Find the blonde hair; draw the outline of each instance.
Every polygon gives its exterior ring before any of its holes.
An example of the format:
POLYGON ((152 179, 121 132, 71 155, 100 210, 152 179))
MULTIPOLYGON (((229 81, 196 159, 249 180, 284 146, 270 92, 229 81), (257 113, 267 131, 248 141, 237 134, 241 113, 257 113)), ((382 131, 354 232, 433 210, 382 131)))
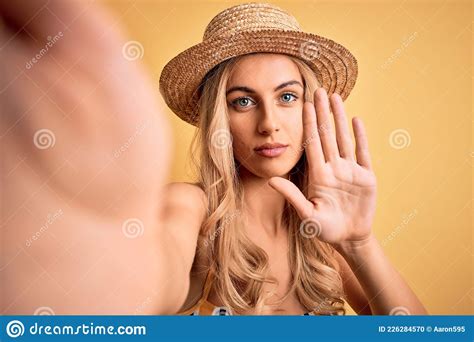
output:
MULTIPOLYGON (((230 309, 233 314, 243 314, 253 309, 258 314, 262 312, 266 297, 263 293, 263 283, 277 284, 277 280, 268 276, 269 262, 266 252, 247 237, 243 228, 244 222, 241 213, 244 196, 238 173, 238 163, 234 158, 232 144, 216 144, 216 139, 230 137, 230 132, 226 96, 226 85, 233 67, 240 57, 236 57, 221 63, 208 73, 199 90, 200 95, 199 108, 199 127, 193 140, 191 153, 198 177, 198 183, 206 193, 208 201, 208 214, 202 225, 197 251, 208 262, 209 268, 215 275, 214 288, 223 305, 230 309)), ((282 302, 294 291, 298 300, 307 310, 316 314, 332 315, 345 314, 343 288, 333 247, 316 239, 305 238, 299 231, 301 220, 292 206, 287 201, 283 217, 288 228, 288 241, 291 282, 289 291, 278 303, 282 302)), ((303 78, 305 90, 305 101, 313 102, 314 91, 319 87, 315 74, 307 64, 296 58, 289 56, 297 66, 303 78)), ((291 171, 291 179, 306 196, 307 181, 305 153, 291 171)))

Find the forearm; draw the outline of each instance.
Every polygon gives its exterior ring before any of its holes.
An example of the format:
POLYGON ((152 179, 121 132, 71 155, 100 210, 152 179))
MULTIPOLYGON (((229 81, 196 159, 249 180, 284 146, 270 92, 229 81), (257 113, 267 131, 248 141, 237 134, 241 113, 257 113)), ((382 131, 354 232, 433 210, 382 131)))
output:
POLYGON ((358 243, 348 243, 339 245, 337 249, 347 262, 356 276, 364 291, 369 303, 373 315, 400 314, 427 314, 427 312, 415 294, 397 271, 391 264, 379 243, 373 235, 365 241, 358 243))

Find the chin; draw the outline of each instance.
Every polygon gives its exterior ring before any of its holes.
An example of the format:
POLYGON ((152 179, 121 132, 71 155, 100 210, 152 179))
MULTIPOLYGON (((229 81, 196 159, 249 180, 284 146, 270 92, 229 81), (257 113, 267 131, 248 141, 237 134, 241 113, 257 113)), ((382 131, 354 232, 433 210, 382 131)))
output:
POLYGON ((283 162, 284 161, 279 161, 275 158, 276 159, 269 160, 262 162, 258 162, 250 164, 252 165, 247 165, 246 168, 248 170, 256 176, 262 178, 268 179, 272 177, 285 177, 293 168, 295 163, 291 163, 287 161, 283 162))

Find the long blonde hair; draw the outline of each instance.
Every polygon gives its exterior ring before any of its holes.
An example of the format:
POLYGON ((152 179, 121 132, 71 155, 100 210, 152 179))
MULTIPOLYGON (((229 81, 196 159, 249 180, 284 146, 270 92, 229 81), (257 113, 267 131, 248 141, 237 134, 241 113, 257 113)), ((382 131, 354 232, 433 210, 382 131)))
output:
MULTIPOLYGON (((223 305, 230 309, 233 314, 242 314, 254 309, 257 314, 262 312, 266 297, 263 290, 264 283, 277 284, 277 280, 268 276, 269 262, 266 252, 247 237, 243 228, 242 208, 244 196, 239 177, 239 164, 234 158, 232 144, 224 142, 230 135, 226 96, 226 85, 233 67, 240 57, 235 57, 221 63, 209 72, 198 91, 200 95, 199 108, 199 127, 193 140, 191 153, 198 177, 198 183, 206 193, 208 201, 208 214, 202 225, 197 252, 206 259, 210 269, 215 275, 214 288, 223 305)), ((279 303, 294 291, 298 300, 310 313, 330 315, 345 314, 343 286, 333 248, 315 238, 305 238, 299 231, 301 220, 292 206, 286 202, 283 218, 288 228, 288 242, 291 277, 290 289, 279 303)), ((305 62, 288 55, 297 66, 303 78, 305 90, 305 101, 313 102, 314 91, 319 87, 315 74, 305 62)), ((290 178, 306 196, 307 181, 305 153, 291 171, 290 178)))

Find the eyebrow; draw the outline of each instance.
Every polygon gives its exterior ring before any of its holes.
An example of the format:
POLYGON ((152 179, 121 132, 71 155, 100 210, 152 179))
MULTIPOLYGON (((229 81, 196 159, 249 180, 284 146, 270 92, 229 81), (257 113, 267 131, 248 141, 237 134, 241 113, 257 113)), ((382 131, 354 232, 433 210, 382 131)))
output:
MULTIPOLYGON (((230 94, 232 92, 237 91, 241 91, 249 93, 256 93, 256 91, 248 87, 244 86, 234 86, 226 91, 226 95, 230 94)), ((302 86, 300 87, 304 88, 302 84, 299 81, 293 80, 289 81, 288 81, 281 84, 274 89, 275 92, 281 89, 290 85, 296 84, 302 86)))

